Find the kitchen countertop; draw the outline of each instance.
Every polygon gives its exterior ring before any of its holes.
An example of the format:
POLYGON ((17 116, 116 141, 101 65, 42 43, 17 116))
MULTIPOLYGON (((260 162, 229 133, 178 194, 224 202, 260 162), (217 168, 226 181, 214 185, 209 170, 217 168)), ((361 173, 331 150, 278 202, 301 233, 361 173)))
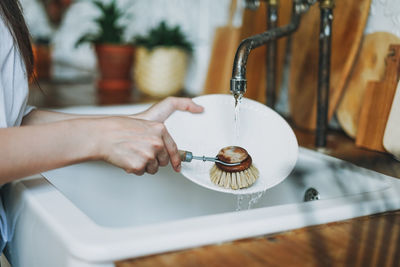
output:
MULTIPOLYGON (((220 244, 122 261, 116 263, 116 267, 151 266, 296 266, 327 266, 336 265, 355 266, 392 266, 400 263, 400 211, 395 211, 338 222, 298 229, 286 232, 220 244)), ((57 83, 51 82, 43 82, 39 91, 37 86, 32 86, 29 102, 39 107, 50 108, 56 108, 74 105, 98 105, 140 103, 156 101, 137 92, 127 95, 121 94, 116 96, 98 95, 93 88, 93 83, 72 84, 64 82, 57 83)), ((374 170, 384 174, 400 178, 400 163, 392 158, 389 154, 365 150, 355 146, 354 141, 345 135, 342 131, 330 130, 327 137, 327 147, 320 152, 351 162, 359 166, 374 170)), ((304 147, 314 149, 314 134, 294 128, 299 144, 304 147)))

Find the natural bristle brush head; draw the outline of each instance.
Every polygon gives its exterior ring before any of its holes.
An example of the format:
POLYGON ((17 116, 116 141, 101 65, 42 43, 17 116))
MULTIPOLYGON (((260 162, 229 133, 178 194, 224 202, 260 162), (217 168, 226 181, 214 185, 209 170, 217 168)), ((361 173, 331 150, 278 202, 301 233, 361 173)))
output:
POLYGON ((230 146, 221 149, 218 154, 217 157, 219 160, 227 163, 240 163, 239 165, 233 166, 228 166, 218 163, 213 166, 210 171, 210 178, 213 183, 219 186, 226 188, 230 188, 235 190, 248 187, 252 185, 256 181, 259 176, 259 173, 255 166, 252 163, 252 158, 244 148, 236 146, 230 146))

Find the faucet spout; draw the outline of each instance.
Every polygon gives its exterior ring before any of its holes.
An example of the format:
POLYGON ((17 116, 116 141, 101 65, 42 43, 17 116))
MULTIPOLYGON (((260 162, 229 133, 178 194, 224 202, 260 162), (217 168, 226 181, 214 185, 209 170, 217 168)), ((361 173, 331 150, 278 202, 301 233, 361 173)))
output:
POLYGON ((252 36, 242 40, 236 52, 233 67, 231 82, 230 84, 231 86, 230 90, 233 95, 243 95, 246 91, 246 86, 247 82, 246 77, 246 70, 247 60, 249 55, 252 50, 278 38, 288 35, 294 32, 298 27, 300 23, 301 14, 308 10, 308 7, 314 3, 315 3, 315 0, 293 0, 293 6, 292 15, 290 23, 285 26, 274 28, 263 33, 252 36))

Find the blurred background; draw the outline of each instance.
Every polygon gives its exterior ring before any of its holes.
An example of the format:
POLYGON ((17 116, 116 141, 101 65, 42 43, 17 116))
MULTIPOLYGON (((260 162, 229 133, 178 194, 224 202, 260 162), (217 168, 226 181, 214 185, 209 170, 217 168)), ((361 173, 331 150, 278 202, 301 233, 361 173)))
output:
MULTIPOLYGON (((184 86, 185 93, 196 95, 201 93, 206 75, 212 42, 215 28, 227 22, 230 0, 222 0, 218 1, 206 0, 202 1, 190 0, 117 0, 117 4, 125 13, 118 22, 126 26, 124 37, 127 41, 132 40, 137 34, 145 34, 163 20, 172 27, 178 25, 190 42, 194 44, 193 53, 190 58, 184 86)), ((55 82, 74 82, 91 79, 97 75, 95 50, 92 45, 87 43, 75 48, 76 41, 84 34, 91 31, 96 31, 96 24, 94 20, 100 13, 91 1, 57 0, 21 0, 25 16, 33 39, 39 43, 47 40, 51 47, 51 68, 50 79, 55 82)), ((241 5, 238 5, 235 15, 234 25, 241 26, 241 5)), ((102 1, 107 4, 112 1, 102 1)))
MULTIPOLYGON (((229 93, 229 83, 234 55, 241 39, 267 30, 267 11, 271 3, 278 3, 277 27, 285 25, 291 20, 292 0, 269 1, 219 0, 65 0, 21 0, 25 17, 35 45, 37 83, 31 83, 30 103, 39 107, 54 108, 76 105, 97 105, 154 102, 170 95, 190 97, 210 93, 229 93), (255 4, 251 8, 246 8, 246 2, 255 4), (113 55, 110 50, 124 50, 113 55), (118 48, 109 48, 110 43, 118 48)), ((333 12, 332 42, 329 108, 328 112, 329 128, 343 132, 358 146, 376 151, 386 152, 383 142, 387 122, 393 126, 399 120, 391 110, 397 110, 396 90, 398 86, 400 59, 400 6, 397 0, 371 0, 349 1, 336 0, 333 12)), ((315 130, 318 68, 318 48, 320 17, 318 0, 302 17, 300 28, 291 36, 279 39, 277 44, 276 87, 277 100, 274 108, 289 121, 293 127, 311 132, 315 130)), ((246 97, 266 103, 266 62, 267 48, 263 46, 251 52, 247 65, 247 88, 246 97)), ((387 136, 396 136, 398 129, 391 127, 387 136)), ((396 144, 395 150, 400 156, 400 145, 396 144)))

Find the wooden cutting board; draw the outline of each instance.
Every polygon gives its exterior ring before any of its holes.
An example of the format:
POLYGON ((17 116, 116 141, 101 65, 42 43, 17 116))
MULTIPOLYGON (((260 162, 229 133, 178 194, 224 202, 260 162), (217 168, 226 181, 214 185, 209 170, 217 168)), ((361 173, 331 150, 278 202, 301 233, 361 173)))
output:
MULTIPOLYGON (((293 121, 298 127, 306 129, 314 130, 316 126, 316 112, 317 96, 319 43, 320 13, 319 4, 315 4, 303 17, 298 31, 294 34, 292 44, 291 70, 289 84, 289 94, 290 110, 293 121)), ((371 0, 360 0, 358 1, 336 1, 335 4, 332 34, 332 46, 331 65, 330 86, 328 120, 332 117, 343 92, 344 87, 348 78, 361 42, 369 11, 371 0)))
MULTIPOLYGON (((245 96, 263 103, 266 103, 266 46, 262 46, 253 50, 252 50, 248 58, 246 75, 247 81, 247 91, 245 96)), ((240 37, 241 40, 253 35, 261 33, 266 31, 267 15, 267 4, 263 1, 260 2, 260 7, 255 11, 248 9, 244 11, 240 37)), ((284 59, 286 51, 287 38, 281 38, 278 40, 276 84, 277 82, 276 91, 277 97, 279 93, 279 88, 281 83, 284 63, 284 59)), ((279 0, 278 21, 278 26, 286 25, 290 20, 292 5, 292 0, 279 0)))
POLYGON ((203 90, 204 94, 221 93, 228 93, 230 89, 230 81, 232 73, 232 69, 235 53, 240 41, 240 28, 234 27, 232 23, 236 8, 236 0, 232 0, 230 6, 228 22, 226 26, 217 28, 215 34, 213 42, 207 75, 203 90))
POLYGON ((392 104, 385 130, 384 134, 383 143, 384 149, 394 155, 400 161, 400 144, 399 140, 400 132, 400 82, 399 80, 397 87, 395 95, 392 104))
POLYGON ((392 34, 385 32, 376 32, 365 36, 362 45, 359 55, 357 59, 349 81, 346 87, 345 93, 337 109, 337 117, 340 124, 344 131, 350 136, 354 138, 356 137, 360 116, 360 112, 368 82, 373 80, 380 81, 383 77, 385 69, 385 59, 387 55, 390 44, 400 43, 400 38, 392 34))
MULTIPOLYGON (((395 93, 400 76, 400 45, 391 45, 385 61, 386 68, 384 76, 382 81, 370 81, 367 85, 361 107, 356 139, 356 145, 373 150, 385 152, 383 145, 383 138, 386 126, 395 93)), ((397 136, 397 140, 399 140, 399 136, 397 136)))

